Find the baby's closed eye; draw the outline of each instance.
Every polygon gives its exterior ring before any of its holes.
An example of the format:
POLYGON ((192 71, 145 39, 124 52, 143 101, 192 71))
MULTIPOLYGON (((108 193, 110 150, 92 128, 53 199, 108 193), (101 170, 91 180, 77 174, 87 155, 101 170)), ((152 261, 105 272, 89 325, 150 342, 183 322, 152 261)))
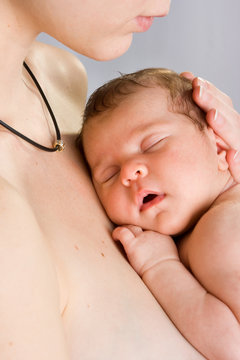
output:
POLYGON ((167 139, 168 136, 159 135, 159 134, 147 138, 143 140, 142 145, 141 143, 141 148, 142 152, 150 152, 152 151, 159 146, 161 146, 163 141, 167 139))
POLYGON ((119 168, 116 166, 110 166, 112 167, 105 168, 101 173, 96 176, 95 175, 95 179, 98 183, 102 184, 106 183, 112 179, 119 173, 119 168))

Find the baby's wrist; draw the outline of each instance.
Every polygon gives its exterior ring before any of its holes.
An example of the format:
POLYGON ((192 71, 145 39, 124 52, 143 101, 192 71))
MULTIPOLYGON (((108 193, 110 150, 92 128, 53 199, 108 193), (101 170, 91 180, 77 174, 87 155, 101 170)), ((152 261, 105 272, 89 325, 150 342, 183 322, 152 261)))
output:
POLYGON ((173 261, 178 267, 178 264, 181 264, 180 258, 173 256, 172 257, 161 259, 152 264, 148 266, 144 266, 142 270, 142 274, 140 275, 143 280, 145 283, 151 281, 157 277, 158 278, 160 278, 163 273, 165 277, 166 271, 166 270, 171 263, 172 265, 173 261))

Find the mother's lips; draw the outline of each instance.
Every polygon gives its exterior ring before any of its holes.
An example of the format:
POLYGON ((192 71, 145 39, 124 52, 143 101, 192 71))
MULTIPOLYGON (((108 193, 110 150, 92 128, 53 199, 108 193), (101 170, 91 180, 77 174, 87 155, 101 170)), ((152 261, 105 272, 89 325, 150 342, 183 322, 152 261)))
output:
POLYGON ((142 211, 146 210, 151 207, 157 204, 162 201, 165 197, 165 194, 158 194, 150 193, 145 196, 144 196, 142 200, 142 204, 140 206, 140 211, 142 211))
POLYGON ((137 20, 138 27, 139 25, 139 30, 140 32, 144 32, 148 30, 151 26, 153 22, 154 18, 155 17, 149 16, 139 16, 135 19, 137 20))

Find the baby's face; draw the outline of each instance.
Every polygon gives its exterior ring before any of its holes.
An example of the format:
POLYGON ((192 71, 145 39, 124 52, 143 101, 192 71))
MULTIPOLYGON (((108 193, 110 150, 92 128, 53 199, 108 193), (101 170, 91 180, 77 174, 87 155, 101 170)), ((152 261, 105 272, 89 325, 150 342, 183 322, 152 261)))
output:
POLYGON ((176 234, 184 231, 197 220, 202 213, 208 208, 217 195, 217 182, 219 177, 217 149, 214 136, 207 128, 203 133, 191 121, 187 116, 168 111, 166 92, 160 88, 145 88, 129 96, 113 111, 104 113, 90 120, 86 126, 83 141, 86 157, 92 172, 92 179, 98 195, 108 215, 115 224, 133 224, 165 234, 176 234))

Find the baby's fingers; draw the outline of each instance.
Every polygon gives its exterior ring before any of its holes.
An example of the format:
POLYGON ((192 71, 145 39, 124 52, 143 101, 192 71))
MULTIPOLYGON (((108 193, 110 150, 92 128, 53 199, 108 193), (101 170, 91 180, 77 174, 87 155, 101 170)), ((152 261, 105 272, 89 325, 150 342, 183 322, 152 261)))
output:
POLYGON ((133 242, 135 242, 136 237, 141 231, 142 233, 142 229, 139 227, 131 225, 127 225, 129 226, 123 226, 115 228, 112 234, 113 239, 121 242, 125 249, 126 251, 129 247, 129 246, 133 244, 133 242))
POLYGON ((114 240, 119 240, 123 246, 126 253, 129 261, 132 266, 139 275, 141 275, 141 271, 142 265, 145 259, 145 256, 141 256, 142 251, 140 250, 142 249, 141 242, 141 240, 139 244, 139 241, 143 232, 141 228, 136 226, 131 225, 127 225, 127 226, 118 227, 113 231, 112 235, 114 240))
POLYGON ((127 225, 126 228, 127 228, 132 232, 135 237, 136 237, 142 233, 143 233, 143 231, 141 227, 134 225, 127 225))

